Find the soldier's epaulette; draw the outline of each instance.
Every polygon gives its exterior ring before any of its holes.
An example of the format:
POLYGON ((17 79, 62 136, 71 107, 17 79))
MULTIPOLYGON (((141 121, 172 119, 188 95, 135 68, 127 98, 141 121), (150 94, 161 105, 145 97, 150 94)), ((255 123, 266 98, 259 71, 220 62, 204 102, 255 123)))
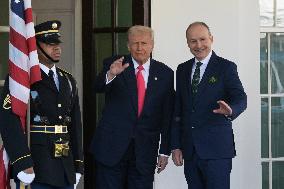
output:
POLYGON ((62 77, 64 75, 68 80, 71 91, 73 91, 74 96, 75 95, 77 88, 76 80, 74 78, 71 73, 67 72, 67 71, 62 69, 62 68, 57 67, 58 70, 59 68, 59 73, 62 77))
POLYGON ((67 74, 72 77, 73 77, 71 73, 61 68, 57 67, 55 68, 57 68, 62 72, 64 73, 62 74, 67 74))

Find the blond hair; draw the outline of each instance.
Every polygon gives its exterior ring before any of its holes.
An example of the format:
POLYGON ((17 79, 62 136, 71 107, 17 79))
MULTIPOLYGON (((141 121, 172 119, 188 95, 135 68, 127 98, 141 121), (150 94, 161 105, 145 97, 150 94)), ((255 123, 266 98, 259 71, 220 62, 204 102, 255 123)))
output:
POLYGON ((129 36, 139 34, 150 34, 152 40, 154 41, 154 32, 150 27, 146 26, 139 25, 135 25, 131 27, 128 30, 127 35, 128 33, 128 39, 129 37, 129 36))

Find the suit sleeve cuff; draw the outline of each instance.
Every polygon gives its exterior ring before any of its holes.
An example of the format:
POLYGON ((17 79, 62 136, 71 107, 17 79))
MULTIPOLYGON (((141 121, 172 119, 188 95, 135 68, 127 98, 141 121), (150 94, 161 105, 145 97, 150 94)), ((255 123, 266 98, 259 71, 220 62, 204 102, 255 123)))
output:
POLYGON ((75 163, 76 173, 79 173, 83 175, 84 171, 84 162, 81 160, 75 160, 75 163))
POLYGON ((13 173, 14 177, 16 177, 18 173, 28 168, 33 167, 33 162, 30 154, 23 156, 13 161, 11 161, 11 165, 13 166, 13 171, 14 169, 13 173))

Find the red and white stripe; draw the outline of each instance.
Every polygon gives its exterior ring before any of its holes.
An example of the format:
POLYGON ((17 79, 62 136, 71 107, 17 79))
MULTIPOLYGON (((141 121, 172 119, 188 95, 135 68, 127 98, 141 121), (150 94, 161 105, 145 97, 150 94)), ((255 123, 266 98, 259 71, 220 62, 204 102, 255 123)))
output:
POLYGON ((27 106, 30 94, 30 85, 37 81, 41 80, 41 75, 36 45, 35 33, 33 19, 32 15, 31 0, 24 0, 24 19, 20 17, 16 14, 10 9, 10 29, 9 52, 9 86, 11 98, 12 107, 12 111, 20 117, 23 129, 25 128, 25 125, 27 106))
POLYGON ((7 171, 8 173, 8 167, 9 159, 7 153, 4 148, 3 145, 0 150, 0 158, 1 156, 0 161, 0 189, 10 189, 9 179, 8 176, 7 171))

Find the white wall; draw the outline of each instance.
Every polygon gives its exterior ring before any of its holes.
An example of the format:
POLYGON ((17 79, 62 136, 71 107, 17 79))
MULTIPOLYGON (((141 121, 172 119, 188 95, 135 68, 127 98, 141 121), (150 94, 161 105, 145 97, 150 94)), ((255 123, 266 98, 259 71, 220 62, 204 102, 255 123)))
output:
MULTIPOLYGON (((165 63, 175 70, 178 64, 183 62, 192 57, 186 43, 185 32, 188 25, 195 21, 204 21, 210 26, 214 39, 213 48, 217 54, 233 61, 238 65, 238 71, 248 97, 248 109, 233 123, 234 127, 235 139, 237 151, 237 156, 233 161, 233 168, 231 176, 231 189, 261 189, 260 139, 260 107, 259 84, 259 19, 258 0, 214 0, 201 0, 197 1, 193 0, 152 0, 151 23, 155 33, 155 45, 153 57, 165 63)), ((183 173, 183 168, 174 167, 172 160, 165 171, 160 174, 155 176, 155 189, 186 189, 187 185, 183 173)))

